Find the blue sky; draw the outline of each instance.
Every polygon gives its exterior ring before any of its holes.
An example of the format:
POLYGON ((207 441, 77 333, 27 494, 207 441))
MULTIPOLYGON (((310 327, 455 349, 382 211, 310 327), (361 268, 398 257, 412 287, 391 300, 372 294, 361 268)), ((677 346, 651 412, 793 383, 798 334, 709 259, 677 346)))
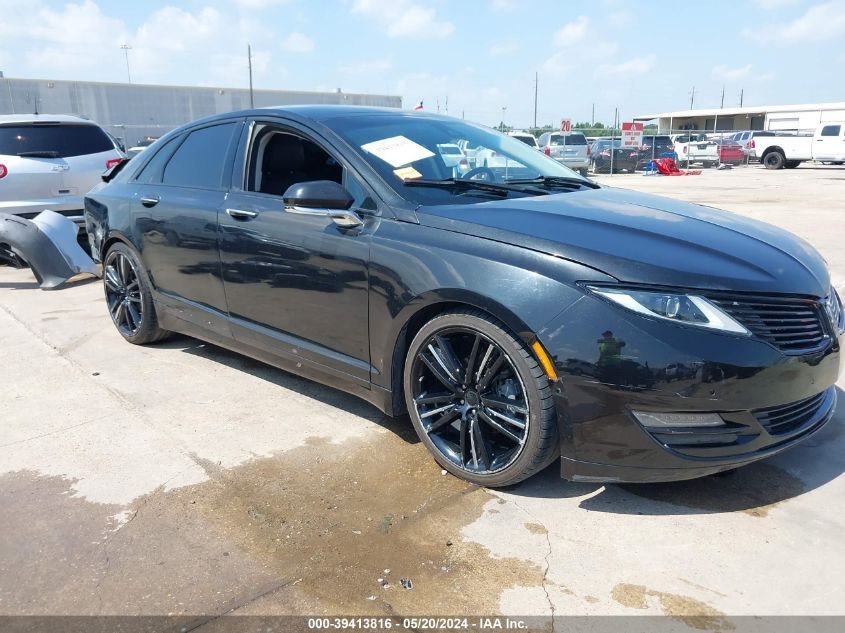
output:
POLYGON ((242 0, 230 2, 179 0, 126 3, 108 0, 65 2, 0 0, 0 69, 9 77, 126 81, 126 68, 120 44, 128 42, 131 73, 134 82, 246 87, 246 42, 253 44, 255 87, 400 94, 407 109, 422 99, 429 110, 448 108, 449 114, 496 125, 505 107, 505 121, 520 128, 533 124, 534 72, 540 72, 538 123, 551 123, 563 117, 588 121, 594 103, 597 120, 610 122, 618 105, 623 120, 642 113, 688 108, 693 85, 696 107, 718 107, 724 85, 726 105, 737 105, 743 87, 746 105, 845 100, 841 69, 845 66, 845 1, 749 0, 694 2, 595 0, 591 2, 510 0, 242 0))

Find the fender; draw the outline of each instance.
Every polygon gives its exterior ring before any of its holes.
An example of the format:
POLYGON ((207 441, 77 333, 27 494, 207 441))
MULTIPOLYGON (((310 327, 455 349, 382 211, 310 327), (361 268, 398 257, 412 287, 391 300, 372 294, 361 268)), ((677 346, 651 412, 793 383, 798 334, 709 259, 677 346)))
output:
POLYGON ((58 288, 71 278, 82 273, 98 277, 98 268, 94 261, 82 250, 77 241, 78 226, 67 218, 53 211, 45 210, 32 220, 9 214, 0 213, 0 244, 7 245, 14 257, 4 256, 14 265, 20 266, 20 259, 29 265, 42 290, 50 290, 58 288))

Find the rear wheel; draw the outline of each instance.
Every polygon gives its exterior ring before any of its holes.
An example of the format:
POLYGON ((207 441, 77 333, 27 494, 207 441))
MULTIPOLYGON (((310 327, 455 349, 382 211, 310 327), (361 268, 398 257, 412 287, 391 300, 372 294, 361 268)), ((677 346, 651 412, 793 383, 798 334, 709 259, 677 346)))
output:
POLYGON ((440 465, 454 475, 481 485, 492 487, 514 484, 532 475, 550 463, 558 454, 557 428, 549 380, 529 350, 499 323, 481 312, 468 310, 445 313, 433 319, 423 326, 410 344, 404 367, 404 385, 407 408, 418 435, 440 465))
POLYGON ((784 154, 776 150, 768 153, 763 157, 762 161, 765 168, 773 170, 781 169, 785 166, 786 160, 784 154))
POLYGON ((704 161, 703 163, 703 167, 706 168, 711 168, 713 165, 713 163, 708 161, 704 161))
POLYGON ((800 161, 786 161, 785 166, 785 168, 789 169, 793 169, 798 167, 800 165, 800 161))
POLYGON ((145 270, 135 254, 126 244, 118 242, 110 247, 103 261, 103 280, 107 307, 115 327, 124 339, 133 344, 145 344, 160 341, 168 336, 169 332, 159 327, 153 303, 149 278, 145 270))

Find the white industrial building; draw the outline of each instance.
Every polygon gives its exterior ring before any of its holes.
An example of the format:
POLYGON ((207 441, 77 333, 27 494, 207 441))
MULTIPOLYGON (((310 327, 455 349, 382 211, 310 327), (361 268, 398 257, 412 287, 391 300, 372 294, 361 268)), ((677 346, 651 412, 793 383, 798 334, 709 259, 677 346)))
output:
POLYGON ((656 121, 661 132, 676 130, 726 131, 743 130, 762 130, 804 132, 813 132, 821 123, 845 121, 845 102, 811 104, 737 107, 731 108, 696 109, 642 115, 634 117, 634 121, 647 123, 656 121))
MULTIPOLYGON (((0 72, 0 114, 70 114, 82 116, 95 121, 128 146, 147 136, 157 137, 178 126, 201 117, 250 107, 250 92, 243 88, 138 84, 12 78, 4 77, 0 72)), ((253 100, 256 107, 302 104, 368 105, 401 108, 401 96, 341 92, 340 90, 326 92, 254 89, 253 100)))

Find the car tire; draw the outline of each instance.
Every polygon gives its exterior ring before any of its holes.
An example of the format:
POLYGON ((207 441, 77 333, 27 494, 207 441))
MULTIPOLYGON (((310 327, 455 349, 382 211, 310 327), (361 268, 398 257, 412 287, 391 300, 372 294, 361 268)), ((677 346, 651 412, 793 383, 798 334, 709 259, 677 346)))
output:
POLYGON ((580 168, 578 171, 582 177, 588 177, 588 168, 580 168))
POLYGON ((786 161, 785 165, 783 166, 788 169, 792 169, 796 168, 800 165, 800 161, 786 161))
POLYGON ((148 273, 133 250, 123 242, 117 242, 110 247, 103 258, 103 284, 107 307, 113 323, 123 338, 132 344, 141 345, 158 342, 168 337, 170 332, 159 327, 154 305, 148 273))
POLYGON ((497 487, 512 485, 533 475, 551 463, 559 454, 558 432, 550 382, 543 369, 529 349, 502 324, 481 311, 467 309, 447 312, 433 318, 420 329, 409 345, 403 372, 406 406, 417 434, 440 466, 458 477, 482 486, 497 487))
POLYGON ((713 163, 708 161, 704 161, 706 162, 703 162, 703 168, 708 169, 712 167, 713 165, 713 163))
POLYGON ((785 156, 782 152, 774 150, 768 153, 761 159, 766 169, 776 170, 784 167, 786 162, 785 156))

